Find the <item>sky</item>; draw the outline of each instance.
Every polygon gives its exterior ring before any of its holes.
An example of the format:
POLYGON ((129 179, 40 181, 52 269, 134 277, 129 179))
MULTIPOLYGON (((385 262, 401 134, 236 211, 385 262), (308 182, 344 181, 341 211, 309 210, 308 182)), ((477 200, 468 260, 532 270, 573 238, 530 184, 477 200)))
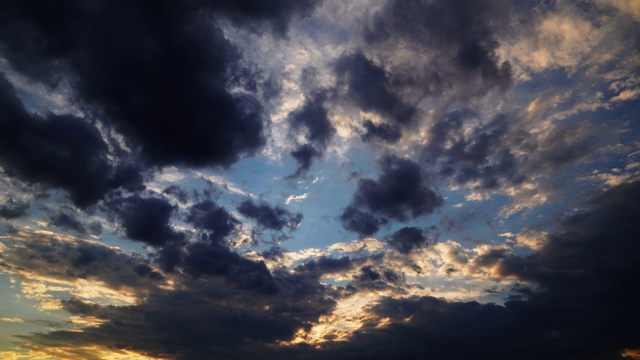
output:
POLYGON ((188 0, 11 0, 0 3, 0 359, 380 359, 401 358, 458 359, 640 359, 640 288, 640 16, 640 0, 348 0, 188 0))

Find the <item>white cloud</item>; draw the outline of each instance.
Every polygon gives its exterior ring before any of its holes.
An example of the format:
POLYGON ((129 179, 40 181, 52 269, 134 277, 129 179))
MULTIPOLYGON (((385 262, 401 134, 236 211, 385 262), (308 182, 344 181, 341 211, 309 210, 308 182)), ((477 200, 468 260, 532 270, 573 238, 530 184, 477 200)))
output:
POLYGON ((292 195, 287 198, 285 202, 286 205, 290 204, 292 202, 300 202, 303 200, 308 198, 308 193, 304 193, 306 194, 298 195, 292 195))

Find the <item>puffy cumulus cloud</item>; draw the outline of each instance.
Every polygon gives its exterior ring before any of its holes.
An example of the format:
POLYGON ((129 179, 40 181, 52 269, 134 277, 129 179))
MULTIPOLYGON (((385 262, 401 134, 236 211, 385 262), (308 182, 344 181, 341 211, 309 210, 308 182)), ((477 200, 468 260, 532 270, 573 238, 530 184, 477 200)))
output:
POLYGON ((3 74, 0 78, 0 111, 3 115, 0 124, 0 163, 6 170, 25 181, 60 188, 66 190, 73 201, 79 206, 85 207, 94 204, 112 190, 120 188, 134 190, 142 188, 142 178, 139 167, 133 163, 125 161, 115 164, 108 159, 109 149, 97 127, 84 119, 69 115, 49 115, 44 118, 34 114, 30 114, 18 97, 14 88, 6 79, 3 74))
POLYGON ((428 180, 419 165, 410 160, 388 155, 380 159, 379 164, 382 172, 378 180, 368 179, 360 179, 351 204, 343 212, 340 217, 344 227, 349 230, 354 231, 364 236, 375 233, 381 223, 385 223, 389 220, 403 221, 429 214, 442 205, 444 201, 441 196, 429 188, 428 180))
POLYGON ((262 227, 267 229, 279 231, 285 228, 292 230, 296 228, 301 222, 303 217, 301 213, 293 213, 279 206, 273 207, 266 203, 256 203, 249 199, 245 199, 238 207, 238 211, 243 215, 249 218, 256 220, 257 224, 262 227))
MULTIPOLYGON (((229 42, 209 15, 226 17, 236 24, 249 27, 255 23, 264 23, 283 34, 290 19, 308 16, 316 1, 292 2, 284 1, 266 7, 255 2, 198 1, 186 3, 133 1, 101 2, 90 5, 66 1, 55 5, 34 1, 3 4, 0 42, 3 54, 17 72, 54 86, 62 78, 67 80, 81 103, 124 135, 128 144, 140 149, 145 158, 156 164, 229 165, 241 156, 252 153, 264 143, 262 107, 250 93, 232 93, 226 88, 244 73, 240 52, 229 42), (123 18, 117 24, 110 20, 113 16, 123 18)), ((77 166, 81 169, 100 170, 101 142, 88 126, 64 116, 38 126, 42 137, 55 129, 74 126, 76 131, 60 131, 65 134, 83 134, 94 141, 59 142, 56 146, 85 146, 72 152, 86 163, 95 155, 94 166, 77 166)), ((8 134, 21 130, 31 132, 34 125, 32 121, 12 117, 12 121, 24 124, 8 134)), ((53 179, 53 185, 69 188, 73 185, 59 177, 53 179)), ((87 195, 79 194, 78 200, 89 201, 97 190, 89 189, 87 195)), ((13 100, 4 100, 3 104, 20 113, 13 100)), ((23 166, 20 171, 31 177, 33 172, 23 166)), ((108 172, 102 171, 100 178, 109 179, 108 172)), ((7 85, 3 85, 3 98, 7 97, 7 85)), ((92 184, 97 181, 79 181, 84 184, 92 184)), ((33 157, 39 152, 27 151, 33 157)), ((55 140, 49 140, 52 147, 56 145, 55 140)))

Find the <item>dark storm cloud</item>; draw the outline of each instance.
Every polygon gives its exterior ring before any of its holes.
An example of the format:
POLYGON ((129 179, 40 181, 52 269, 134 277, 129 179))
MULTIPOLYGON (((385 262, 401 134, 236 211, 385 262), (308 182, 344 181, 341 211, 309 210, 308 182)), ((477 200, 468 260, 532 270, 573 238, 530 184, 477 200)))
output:
POLYGON ((365 111, 374 111, 394 122, 401 124, 407 124, 411 119, 415 111, 412 107, 406 104, 390 89, 391 85, 384 69, 375 64, 360 52, 354 54, 345 56, 339 59, 335 66, 335 71, 338 78, 338 86, 345 87, 347 97, 365 111))
MULTIPOLYGON (((15 70, 34 79, 53 85, 62 80, 68 81, 82 103, 87 105, 124 135, 134 148, 139 147, 148 160, 161 165, 175 163, 194 165, 229 165, 243 155, 251 154, 264 143, 262 108, 252 95, 231 94, 226 88, 228 82, 238 80, 232 77, 243 73, 240 53, 224 36, 209 15, 227 16, 234 23, 249 27, 255 22, 268 24, 280 33, 285 33, 289 20, 308 15, 316 1, 293 2, 283 1, 267 5, 254 1, 203 1, 183 2, 138 0, 133 1, 78 2, 68 1, 53 3, 38 1, 4 2, 0 7, 0 50, 15 70)), ((95 145, 87 151, 90 157, 102 153, 95 145)), ((54 123, 48 127, 69 126, 68 122, 61 124, 54 123)), ((25 119, 13 119, 14 122, 26 123, 25 119)))
POLYGON ((298 168, 292 177, 296 177, 307 171, 310 167, 313 159, 321 156, 332 138, 336 131, 329 119, 324 104, 328 95, 328 91, 317 91, 307 97, 305 103, 298 109, 293 112, 289 115, 289 122, 293 132, 299 134, 303 134, 307 143, 299 145, 291 154, 299 164, 298 168))
POLYGON ((369 235, 376 231, 378 226, 389 219, 403 221, 432 213, 436 209, 442 205, 444 201, 441 196, 428 187, 428 183, 419 165, 410 160, 388 155, 379 160, 379 166, 381 170, 381 175, 377 180, 369 179, 360 179, 351 204, 345 209, 340 218, 345 228, 363 235, 369 235), (365 209, 370 212, 363 211, 358 209, 365 209))
POLYGON ((109 203, 109 210, 118 217, 126 237, 132 240, 139 241, 155 246, 160 246, 170 242, 184 239, 184 234, 174 230, 170 223, 171 217, 176 208, 165 200, 160 198, 151 197, 145 198, 138 195, 134 195, 129 197, 114 200, 109 203))
POLYGON ((219 206, 211 200, 205 200, 192 206, 187 215, 187 221, 200 230, 206 231, 207 239, 211 242, 216 243, 220 243, 240 225, 240 222, 231 215, 223 208, 219 206))
POLYGON ((470 91, 464 96, 476 92, 483 93, 494 86, 504 90, 511 85, 511 68, 508 62, 499 63, 496 53, 499 43, 496 37, 496 32, 505 31, 509 23, 509 3, 503 0, 469 1, 461 0, 438 2, 419 0, 399 1, 391 1, 364 31, 365 41, 372 47, 388 45, 394 47, 405 43, 405 47, 432 50, 436 57, 423 68, 418 68, 419 74, 396 74, 396 78, 410 77, 408 84, 424 81, 423 92, 426 88, 428 94, 444 86, 465 88, 470 91))
POLYGON ((10 83, 1 74, 0 79, 0 162, 7 172, 31 183, 40 183, 66 190, 73 201, 78 205, 84 207, 95 203, 109 192, 118 188, 137 189, 142 188, 142 177, 135 165, 125 163, 115 165, 107 159, 108 147, 97 128, 83 119, 68 115, 49 115, 45 117, 29 114, 16 94, 10 83))
POLYGON ((380 226, 384 221, 378 218, 370 213, 362 211, 352 205, 348 205, 343 211, 339 218, 344 228, 350 231, 354 232, 363 237, 372 235, 378 231, 380 226))
POLYGON ((389 246, 401 253, 407 254, 413 250, 428 245, 428 239, 422 229, 414 227, 404 227, 385 237, 384 239, 389 246))
POLYGON ((300 223, 303 217, 301 213, 293 213, 279 206, 273 207, 266 203, 256 203, 250 199, 246 199, 237 208, 241 214, 249 218, 256 220, 259 226, 267 229, 279 231, 286 227, 287 229, 292 230, 296 228, 300 223))
POLYGON ((402 132, 400 127, 389 124, 384 123, 378 124, 374 124, 371 120, 366 120, 362 123, 365 129, 365 133, 362 136, 363 141, 368 142, 373 140, 378 139, 391 144, 398 142, 402 136, 402 132))
POLYGON ((22 217, 27 216, 29 212, 30 204, 27 202, 16 201, 12 199, 10 199, 0 206, 0 217, 8 220, 22 217))

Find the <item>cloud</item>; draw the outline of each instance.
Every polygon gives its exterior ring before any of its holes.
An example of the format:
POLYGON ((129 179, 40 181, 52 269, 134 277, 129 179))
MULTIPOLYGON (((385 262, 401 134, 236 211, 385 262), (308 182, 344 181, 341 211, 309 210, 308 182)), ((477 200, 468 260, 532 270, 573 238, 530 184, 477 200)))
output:
POLYGON ((404 227, 385 237, 385 241, 394 249, 402 253, 406 254, 410 252, 414 249, 428 245, 428 239, 420 228, 412 227, 404 227))
POLYGON ((256 203, 249 199, 245 199, 237 208, 240 213, 245 216, 253 219, 257 221, 258 225, 264 228, 272 230, 280 231, 285 227, 290 230, 295 229, 300 223, 303 217, 301 213, 293 213, 279 206, 272 207, 265 203, 256 203))
POLYGON ((64 189, 78 206, 84 207, 94 204, 111 191, 119 188, 138 189, 142 188, 142 177, 136 165, 125 161, 119 164, 114 164, 108 160, 109 150, 98 129, 93 125, 83 119, 68 115, 49 115, 45 118, 30 114, 17 96, 14 87, 1 75, 0 80, 0 110, 4 115, 3 120, 0 124, 0 162, 6 169, 25 181, 64 189))
POLYGON ((358 181, 358 186, 353 196, 352 204, 345 209, 340 217, 344 226, 349 230, 354 231, 364 236, 374 234, 378 229, 379 225, 389 220, 404 221, 429 214, 442 205, 444 201, 441 196, 429 188, 427 180, 423 174, 421 169, 417 163, 388 154, 379 160, 379 166, 382 172, 377 180, 364 178, 358 181), (366 212, 359 209, 364 209, 369 212, 366 212))
MULTIPOLYGON (((243 0, 234 2, 218 1, 202 1, 201 4, 230 19, 234 25, 251 28, 254 27, 253 23, 255 22, 268 24, 274 32, 281 36, 286 36, 289 24, 293 20, 300 19, 309 16, 314 9, 322 1, 316 0, 305 0, 292 2, 288 1, 278 1, 268 5, 254 0, 243 0)), ((253 29, 257 31, 260 29, 253 29)))
MULTIPOLYGON (((407 124, 411 119, 415 111, 412 107, 404 103, 391 89, 391 84, 385 73, 384 69, 376 65, 363 54, 360 52, 353 54, 344 56, 337 61, 335 67, 335 71, 338 78, 338 88, 345 87, 344 91, 347 98, 353 102, 364 111, 375 111, 393 122, 400 124, 407 124)), ((391 138, 394 137, 392 132, 391 138)))
POLYGON ((344 228, 348 230, 356 233, 361 236, 368 236, 372 235, 378 231, 382 223, 386 222, 378 218, 370 213, 359 210, 356 206, 350 205, 345 208, 339 218, 344 228))
MULTIPOLYGON (((431 128, 430 140, 424 150, 424 155, 428 161, 439 164, 439 173, 444 176, 453 178, 454 182, 459 184, 478 183, 478 187, 484 189, 492 189, 500 187, 501 183, 514 184, 520 184, 525 178, 521 171, 516 156, 510 146, 510 119, 505 115, 498 116, 485 124, 468 130, 467 123, 473 121, 477 114, 468 111, 453 111, 448 113, 436 122, 431 128)), ((513 135, 524 137, 526 132, 513 135)), ((528 145, 520 141, 520 146, 528 145)))
POLYGON ((170 223, 171 215, 177 208, 161 198, 151 197, 145 198, 138 195, 133 195, 126 198, 122 198, 114 200, 109 203, 109 211, 116 215, 119 219, 124 231, 125 236, 132 240, 139 241, 155 246, 161 246, 169 242, 176 241, 183 239, 184 235, 173 228, 170 223))
POLYGON ((363 141, 367 142, 372 141, 377 139, 392 144, 397 142, 402 138, 402 133, 400 127, 389 124, 383 123, 379 124, 375 124, 370 120, 366 120, 362 123, 365 129, 365 133, 362 136, 363 141))
POLYGON ((500 62, 496 53, 499 46, 497 34, 508 28, 508 20, 509 4, 505 1, 477 1, 470 4, 464 1, 450 1, 443 3, 418 0, 410 1, 391 1, 364 27, 363 36, 368 51, 373 52, 393 65, 390 77, 394 83, 403 85, 418 92, 418 101, 424 96, 440 95, 447 91, 452 90, 462 96, 485 93, 492 88, 507 89, 511 84, 511 67, 509 62, 500 62), (399 51, 399 44, 404 51, 399 51))
POLYGON ((316 91, 306 99, 304 104, 289 115, 289 123, 294 134, 301 134, 307 142, 300 145, 290 153, 298 163, 298 168, 292 177, 296 177, 307 171, 310 167, 313 159, 321 156, 334 135, 336 131, 329 119, 327 111, 324 106, 328 94, 324 91, 316 91))
POLYGON ((640 88, 635 88, 637 89, 631 89, 625 90, 610 99, 611 102, 622 102, 632 100, 638 98, 640 95, 640 88))
POLYGON ((10 199, 0 206, 0 217, 6 219, 14 219, 22 217, 27 216, 29 212, 30 204, 27 202, 23 202, 12 200, 14 199, 10 199))
POLYGON ((230 251, 224 244, 214 243, 208 243, 203 241, 190 244, 186 248, 186 253, 180 266, 189 274, 195 277, 207 276, 220 276, 230 283, 242 289, 251 289, 258 290, 265 294, 271 294, 278 291, 276 283, 264 262, 248 260, 234 252, 230 251))
POLYGON ((14 318, 4 317, 2 318, 0 318, 0 321, 15 323, 24 323, 24 320, 20 318, 12 317, 14 318))
POLYGON ((49 292, 62 291, 66 290, 78 297, 93 301, 109 299, 119 303, 132 297, 141 296, 151 289, 165 286, 164 276, 150 266, 149 262, 140 256, 132 256, 115 249, 99 244, 69 237, 48 235, 33 233, 18 232, 7 239, 7 251, 3 251, 1 262, 3 271, 25 282, 33 282, 34 290, 33 295, 45 301, 54 299, 49 292), (50 291, 46 284, 53 284, 50 291), (42 296, 35 293, 43 290, 42 296))
POLYGON ((59 211, 54 214, 50 215, 50 219, 49 226, 57 226, 61 228, 75 232, 79 234, 86 234, 86 229, 83 223, 80 221, 73 215, 67 212, 59 211))
POLYGON ((132 148, 138 148, 147 160, 155 164, 186 164, 196 166, 213 165, 228 166, 243 156, 252 154, 265 143, 263 132, 263 109, 248 87, 246 92, 231 92, 227 87, 232 81, 236 84, 251 84, 243 79, 253 74, 243 66, 241 52, 226 39, 223 33, 211 16, 230 19, 232 23, 247 28, 257 24, 267 24, 283 36, 290 21, 309 15, 316 1, 282 2, 265 7, 253 1, 233 2, 197 1, 187 4, 164 1, 149 3, 143 1, 121 2, 96 3, 89 7, 70 2, 55 5, 30 3, 2 5, 3 19, 0 34, 3 54, 17 72, 53 86, 62 77, 70 84, 80 104, 120 132, 132 148), (116 24, 108 20, 112 16, 122 17, 122 21, 116 24))
POLYGON ((336 259, 327 256, 323 256, 306 262, 305 263, 294 268, 295 273, 312 278, 319 278, 327 274, 339 272, 344 272, 353 268, 355 265, 349 257, 344 256, 336 259))
POLYGON ((299 195, 291 195, 286 199, 285 204, 288 205, 292 202, 300 202, 303 200, 308 198, 308 194, 306 192, 305 194, 299 195))
POLYGON ((220 243, 240 225, 240 222, 237 220, 224 209, 213 202, 214 201, 206 200, 205 201, 195 204, 189 209, 189 213, 187 215, 187 221, 192 224, 198 229, 206 231, 208 240, 213 243, 220 243))
MULTIPOLYGON (((169 290, 146 285, 151 294, 138 304, 129 306, 105 306, 78 299, 65 300, 60 304, 72 315, 100 318, 104 323, 73 332, 57 331, 20 336, 34 345, 81 347, 86 345, 116 347, 153 356, 188 358, 214 354, 231 358, 244 358, 257 352, 280 358, 353 358, 353 353, 375 359, 385 359, 393 354, 402 356, 427 355, 436 358, 482 356, 562 359, 571 357, 618 358, 625 350, 639 347, 637 332, 633 326, 637 321, 635 288, 623 279, 640 273, 636 240, 640 229, 633 220, 639 210, 640 182, 614 187, 593 199, 591 209, 567 216, 548 235, 536 254, 519 256, 503 248, 485 246, 471 262, 451 245, 447 261, 465 266, 468 262, 479 268, 494 267, 496 279, 513 277, 537 287, 519 286, 511 290, 512 297, 502 305, 446 300, 428 296, 392 296, 388 286, 403 282, 401 275, 383 264, 368 263, 374 258, 357 259, 321 257, 296 266, 292 273, 282 269, 270 273, 263 264, 232 256, 216 244, 197 242, 189 252, 194 258, 186 262, 201 265, 202 275, 219 275, 204 280, 180 278, 180 287, 169 290), (337 292, 318 284, 318 279, 330 274, 353 274, 353 285, 337 292), (293 341, 302 335, 324 345, 315 348, 293 341), (334 334, 338 342, 318 334, 334 334), (277 296, 268 296, 268 289, 277 289, 277 296)), ((91 270, 95 266, 118 266, 116 259, 89 246, 89 254, 103 254, 80 262, 83 255, 60 243, 52 248, 45 241, 27 241, 28 251, 13 251, 4 263, 30 268, 64 278, 77 275, 80 268, 92 279, 100 279, 113 286, 126 281, 153 281, 143 267, 127 265, 134 276, 124 276, 105 267, 101 271, 91 270), (57 259, 53 269, 46 260, 45 253, 57 259)))

